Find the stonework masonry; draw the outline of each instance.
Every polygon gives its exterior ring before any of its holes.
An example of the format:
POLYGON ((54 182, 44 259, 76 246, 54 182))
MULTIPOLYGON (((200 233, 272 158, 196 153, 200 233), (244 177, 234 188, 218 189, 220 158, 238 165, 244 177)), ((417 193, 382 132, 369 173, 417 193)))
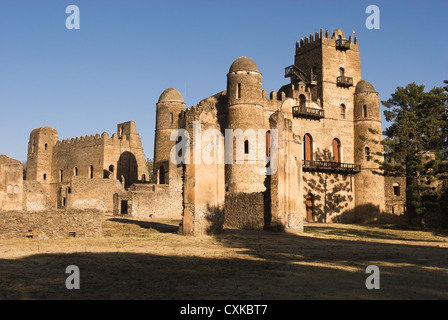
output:
POLYGON ((5 234, 13 235, 16 228, 21 235, 31 230, 46 236, 66 236, 68 232, 96 234, 99 229, 95 215, 84 214, 81 220, 73 219, 72 211, 88 210, 142 218, 165 218, 181 220, 179 231, 185 234, 217 233, 226 228, 242 228, 297 232, 303 231, 303 222, 371 222, 388 221, 388 217, 400 219, 404 214, 404 181, 375 175, 378 166, 370 156, 381 151, 380 145, 368 141, 381 140, 381 118, 378 94, 372 85, 362 78, 358 38, 347 37, 339 28, 332 35, 321 30, 296 42, 293 64, 285 68, 284 76, 290 80, 275 92, 263 89, 262 73, 250 58, 242 56, 229 65, 226 89, 200 101, 197 105, 187 108, 179 91, 173 88, 164 89, 156 105, 156 118, 153 172, 148 172, 140 137, 133 121, 118 124, 116 134, 105 133, 60 140, 56 129, 47 126, 31 131, 28 147, 27 178, 23 182, 20 162, 0 155, 0 210, 9 227, 3 227, 5 234), (194 162, 195 152, 213 155, 215 162, 194 162), (213 140, 195 135, 195 130, 213 133, 213 140), (49 231, 60 223, 65 224, 60 233, 49 231), (12 210, 26 210, 21 214, 3 213, 12 210), (227 136, 228 131, 242 135, 227 136), (182 142, 187 147, 178 149, 182 142))

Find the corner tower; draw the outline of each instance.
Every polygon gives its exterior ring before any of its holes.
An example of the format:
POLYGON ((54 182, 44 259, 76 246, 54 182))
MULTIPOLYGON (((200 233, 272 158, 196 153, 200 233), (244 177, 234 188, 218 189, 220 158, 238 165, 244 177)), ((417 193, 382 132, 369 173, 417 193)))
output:
POLYGON ((52 169, 53 149, 58 140, 58 133, 53 127, 43 127, 35 129, 31 132, 28 146, 27 167, 27 180, 34 180, 43 183, 49 183, 53 182, 52 169))
POLYGON ((242 192, 247 193, 264 191, 264 175, 260 174, 265 166, 265 162, 260 160, 257 153, 260 144, 257 137, 258 129, 267 129, 267 125, 264 118, 263 108, 261 104, 262 96, 262 76, 254 62, 249 57, 240 57, 232 63, 227 75, 228 123, 228 129, 232 129, 235 137, 239 133, 243 133, 233 140, 232 149, 225 152, 232 152, 232 165, 228 165, 226 184, 229 192, 234 193, 242 192))
POLYGON ((167 88, 161 95, 156 106, 156 125, 154 151, 154 174, 157 179, 156 181, 161 184, 165 184, 168 183, 168 175, 170 164, 170 152, 177 142, 170 140, 171 133, 175 130, 179 128, 179 119, 181 118, 181 114, 185 112, 185 103, 182 96, 178 90, 171 88, 167 88))
POLYGON ((355 175, 355 220, 358 222, 370 222, 375 220, 377 216, 385 210, 384 177, 373 172, 379 169, 379 164, 373 161, 379 157, 377 154, 383 151, 380 142, 382 138, 381 118, 379 100, 378 94, 369 82, 362 80, 356 84, 354 96, 354 140, 355 144, 354 148, 355 152, 354 157, 355 163, 361 165, 361 172, 355 175))

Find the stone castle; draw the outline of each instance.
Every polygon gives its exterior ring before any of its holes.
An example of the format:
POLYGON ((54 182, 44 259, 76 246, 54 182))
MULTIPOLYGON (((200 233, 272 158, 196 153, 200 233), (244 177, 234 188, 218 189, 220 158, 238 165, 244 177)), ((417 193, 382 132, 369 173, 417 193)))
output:
POLYGON ((404 213, 404 192, 400 190, 402 183, 373 173, 379 166, 372 158, 382 147, 374 142, 382 139, 380 106, 378 94, 370 83, 362 79, 358 40, 337 29, 332 35, 322 30, 296 42, 294 63, 285 69, 285 78, 289 78, 289 83, 269 93, 262 88, 262 73, 249 57, 239 57, 230 66, 225 90, 202 100, 195 106, 187 108, 182 96, 175 88, 166 89, 157 101, 153 172, 148 172, 141 141, 134 122, 121 123, 111 137, 106 133, 59 141, 56 130, 47 126, 31 131, 28 149, 27 178, 22 182, 20 162, 0 156, 0 210, 44 211, 50 209, 92 209, 140 218, 161 218, 182 219, 181 232, 188 234, 219 232, 225 227, 303 231, 303 221, 328 222, 371 222, 386 214, 396 216, 404 213), (207 153, 213 147, 214 162, 198 162, 193 158, 199 153, 207 153), (211 144, 194 133, 208 131, 220 133, 211 144), (226 140, 229 130, 243 132, 240 136, 226 140), (188 149, 178 149, 179 141, 189 141, 188 149), (173 153, 180 156, 181 161, 173 161, 173 153), (270 172, 269 168, 275 162, 276 170, 270 172))

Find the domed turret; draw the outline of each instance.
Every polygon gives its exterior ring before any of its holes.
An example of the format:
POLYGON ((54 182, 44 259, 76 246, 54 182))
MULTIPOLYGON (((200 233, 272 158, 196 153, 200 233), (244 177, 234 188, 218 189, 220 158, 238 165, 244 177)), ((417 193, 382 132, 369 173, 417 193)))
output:
POLYGON ((368 81, 362 80, 358 82, 355 89, 355 93, 372 92, 376 92, 372 84, 371 85, 368 81))
MULTIPOLYGON (((183 112, 185 112, 186 106, 182 96, 179 91, 173 88, 168 88, 162 92, 156 105, 156 128, 155 133, 154 156, 154 170, 158 170, 161 162, 166 162, 170 160, 170 152, 175 143, 176 142, 170 140, 171 133, 175 130, 179 128, 179 120, 183 112)), ((165 165, 164 170, 168 171, 168 167, 165 165)))
POLYGON ((243 56, 234 61, 231 66, 229 70, 229 73, 241 71, 246 71, 259 72, 257 67, 253 60, 247 57, 243 56))

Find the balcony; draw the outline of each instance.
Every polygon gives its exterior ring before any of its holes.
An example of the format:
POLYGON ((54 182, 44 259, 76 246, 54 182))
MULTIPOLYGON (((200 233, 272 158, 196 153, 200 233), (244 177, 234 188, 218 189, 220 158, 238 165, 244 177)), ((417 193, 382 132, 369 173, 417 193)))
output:
POLYGON ((302 163, 302 167, 303 171, 310 172, 325 172, 332 173, 351 174, 355 174, 361 171, 361 167, 360 165, 344 163, 332 162, 323 161, 319 161, 303 160, 302 163))
POLYGON ((340 76, 338 77, 337 78, 337 85, 343 87, 348 87, 353 86, 353 79, 352 77, 340 76))
POLYGON ((350 49, 350 42, 349 40, 339 39, 337 40, 336 41, 336 49, 339 50, 345 51, 350 49))
POLYGON ((318 119, 324 118, 324 110, 315 108, 311 108, 303 106, 294 106, 293 105, 292 110, 293 117, 300 118, 306 118, 320 120, 318 119))

